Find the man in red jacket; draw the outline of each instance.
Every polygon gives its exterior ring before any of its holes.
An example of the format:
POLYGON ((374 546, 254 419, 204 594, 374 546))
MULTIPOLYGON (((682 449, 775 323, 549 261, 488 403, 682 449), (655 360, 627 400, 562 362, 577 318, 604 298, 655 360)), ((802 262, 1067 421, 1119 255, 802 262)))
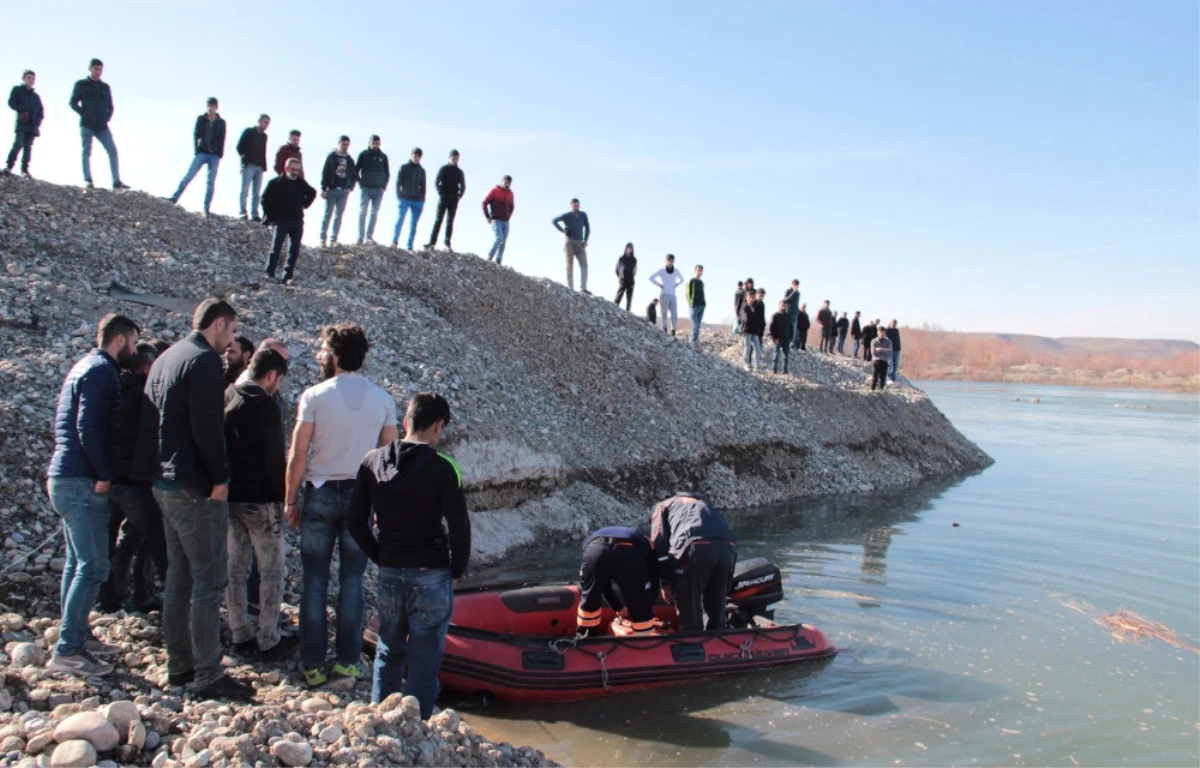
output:
MULTIPOLYGON (((282 145, 277 152, 274 164, 274 169, 278 176, 285 176, 287 160, 296 159, 303 163, 302 152, 300 147, 301 131, 293 129, 289 132, 289 136, 286 144, 282 145)), ((303 172, 301 169, 300 175, 303 179, 303 172)))
POLYGON ((515 208, 514 197, 511 187, 512 177, 505 174, 500 184, 494 187, 485 198, 482 205, 485 217, 495 233, 495 241, 488 253, 489 262, 494 258, 497 264, 501 264, 509 230, 509 221, 515 208))

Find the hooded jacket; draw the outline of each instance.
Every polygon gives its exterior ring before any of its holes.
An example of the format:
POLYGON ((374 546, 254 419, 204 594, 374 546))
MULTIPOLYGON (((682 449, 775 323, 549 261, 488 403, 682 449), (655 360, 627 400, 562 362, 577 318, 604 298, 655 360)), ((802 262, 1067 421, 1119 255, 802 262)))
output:
POLYGON ((32 133, 35 137, 40 135, 40 125, 44 118, 44 108, 40 97, 35 90, 21 84, 14 87, 10 93, 8 104, 16 113, 16 118, 14 130, 18 133, 32 133))
POLYGON ((659 503, 651 514, 651 544, 660 562, 673 568, 673 561, 680 559, 689 546, 697 540, 721 539, 735 545, 735 538, 725 519, 708 501, 706 497, 697 493, 679 493, 671 498, 659 503))
POLYGON ((114 107, 110 87, 106 82, 88 77, 76 82, 70 100, 70 105, 73 111, 80 115, 80 126, 98 133, 105 130, 114 113, 114 107))
POLYGON ((637 268, 637 260, 635 255, 623 253, 619 258, 616 267, 616 275, 621 285, 634 285, 637 268))
POLYGON ((243 503, 278 503, 284 500, 285 488, 286 452, 282 414, 273 397, 254 381, 238 381, 230 387, 230 393, 226 400, 224 429, 230 467, 229 501, 243 503))
POLYGON ((347 516, 348 530, 369 558, 381 567, 402 568, 448 568, 453 579, 465 573, 471 550, 471 527, 459 468, 453 460, 425 444, 398 439, 385 446, 368 452, 359 469, 347 516), (377 539, 370 524, 372 511, 379 534, 377 539))
POLYGON ((397 198, 413 202, 424 202, 426 198, 426 175, 424 167, 411 161, 402 166, 398 174, 396 189, 397 198))
POLYGON ((390 180, 390 168, 388 156, 381 150, 368 148, 359 153, 356 164, 357 180, 362 187, 373 189, 385 189, 390 180))
POLYGON ((353 158, 348 153, 344 155, 335 150, 328 155, 323 168, 321 180, 321 188, 323 192, 331 189, 340 189, 353 190, 356 178, 356 166, 353 158))
POLYGON ((515 209, 515 201, 513 192, 510 188, 506 189, 502 185, 498 185, 489 191, 482 204, 485 218, 500 221, 509 221, 515 209))
POLYGON ((242 166, 256 166, 261 168, 265 171, 267 167, 266 158, 266 149, 269 135, 255 127, 248 127, 242 133, 237 144, 236 149, 241 159, 242 166))

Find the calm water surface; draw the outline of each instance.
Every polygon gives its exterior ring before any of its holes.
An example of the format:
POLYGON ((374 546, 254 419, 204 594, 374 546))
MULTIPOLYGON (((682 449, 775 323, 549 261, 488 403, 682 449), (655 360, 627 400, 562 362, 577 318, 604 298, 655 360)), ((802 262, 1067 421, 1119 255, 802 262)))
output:
MULTIPOLYGON (((458 702, 477 728, 494 738, 535 745, 568 765, 1199 765, 1200 761, 1200 654, 1156 640, 1121 643, 1092 619, 1123 608, 1170 627, 1194 644, 1200 633, 1200 410, 1197 398, 1156 393, 987 384, 929 383, 926 390, 953 422, 997 460, 978 476, 892 495, 843 497, 731 512, 742 557, 764 555, 784 568, 786 594, 776 617, 819 625, 844 652, 822 669, 775 671, 658 691, 555 706, 476 705, 458 702)), ((517 556, 487 579, 568 580, 577 577, 578 547, 570 546, 517 556)))

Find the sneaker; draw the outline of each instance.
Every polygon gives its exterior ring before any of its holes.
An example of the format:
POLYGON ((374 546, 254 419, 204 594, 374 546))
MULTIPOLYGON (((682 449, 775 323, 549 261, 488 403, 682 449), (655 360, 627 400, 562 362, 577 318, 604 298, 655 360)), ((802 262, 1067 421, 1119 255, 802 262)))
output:
POLYGON ((358 238, 355 244, 358 246, 360 246, 364 245, 364 239, 362 238, 358 238))
POLYGON ((232 644, 232 650, 234 654, 240 657, 248 659, 252 659, 258 656, 259 651, 257 641, 253 638, 242 642, 232 644))
POLYGON ((362 663, 344 664, 339 662, 334 664, 331 670, 331 675, 339 677, 349 677, 358 680, 367 679, 371 674, 362 663))
POLYGON ((281 636, 280 641, 274 646, 259 653, 259 661, 270 664, 279 662, 284 660, 291 656, 299 647, 299 637, 294 635, 288 635, 286 636, 281 636))
POLYGON ((178 199, 173 196, 165 196, 163 199, 173 204, 178 204, 178 199))
POLYGON ((84 677, 108 675, 113 669, 112 665, 95 659, 86 649, 77 654, 70 656, 63 656, 55 653, 46 665, 47 669, 84 677))
POLYGON ((124 184, 123 182, 118 181, 113 183, 113 190, 128 190, 132 188, 128 185, 124 184))
MULTIPOLYGON (((375 245, 376 241, 370 236, 369 236, 365 238, 365 243, 369 245, 375 245)), ((362 244, 362 242, 359 243, 362 244)))
POLYGON ((448 241, 445 245, 445 248, 448 253, 454 253, 450 243, 448 241))
POLYGON ((85 187, 88 189, 92 189, 94 188, 94 184, 92 180, 85 180, 85 187))
POLYGON ((121 647, 103 642, 96 639, 91 639, 85 642, 85 649, 88 653, 99 656, 114 655, 122 651, 121 647))
POLYGON ((21 173, 22 177, 26 179, 33 180, 33 178, 29 172, 28 170, 22 170, 21 173))
POLYGON ((338 245, 339 244, 338 239, 335 237, 329 241, 329 245, 330 247, 334 247, 338 245))
POLYGON ((196 691, 196 695, 204 699, 227 699, 246 702, 252 701, 256 694, 255 689, 249 685, 226 675, 222 675, 218 680, 196 691))
POLYGON ((249 217, 247 213, 246 212, 242 212, 239 214, 239 218, 243 220, 247 220, 249 217))
POLYGON ((322 239, 319 243, 319 249, 323 249, 327 248, 328 245, 326 240, 322 239))
POLYGON ((180 673, 169 674, 167 680, 169 687, 181 687, 189 684, 194 681, 195 675, 194 670, 180 673))
POLYGON ((593 294, 589 291, 585 289, 584 289, 580 291, 583 295, 590 296, 593 294))
POLYGON ((328 682, 328 677, 322 668, 318 668, 306 669, 301 671, 306 685, 313 689, 321 686, 328 682))
POLYGON ((254 215, 256 216, 251 217, 251 221, 255 222, 257 223, 262 221, 262 217, 258 215, 254 215))

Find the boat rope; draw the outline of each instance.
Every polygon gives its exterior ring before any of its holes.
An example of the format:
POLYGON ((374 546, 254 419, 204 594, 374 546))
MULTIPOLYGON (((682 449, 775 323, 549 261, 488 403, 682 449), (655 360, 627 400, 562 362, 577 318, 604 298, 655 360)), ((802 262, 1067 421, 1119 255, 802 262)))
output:
POLYGON ((740 658, 744 659, 749 657, 750 653, 749 653, 755 639, 754 637, 750 637, 743 643, 739 646, 740 658))
POLYGON ((556 640, 552 640, 549 644, 550 649, 561 655, 565 655, 570 650, 575 648, 579 640, 579 636, 573 636, 569 638, 561 638, 556 640))
POLYGON ((608 681, 608 671, 606 665, 606 653, 602 652, 597 652, 595 655, 601 666, 601 676, 603 688, 607 690, 611 688, 608 681))

